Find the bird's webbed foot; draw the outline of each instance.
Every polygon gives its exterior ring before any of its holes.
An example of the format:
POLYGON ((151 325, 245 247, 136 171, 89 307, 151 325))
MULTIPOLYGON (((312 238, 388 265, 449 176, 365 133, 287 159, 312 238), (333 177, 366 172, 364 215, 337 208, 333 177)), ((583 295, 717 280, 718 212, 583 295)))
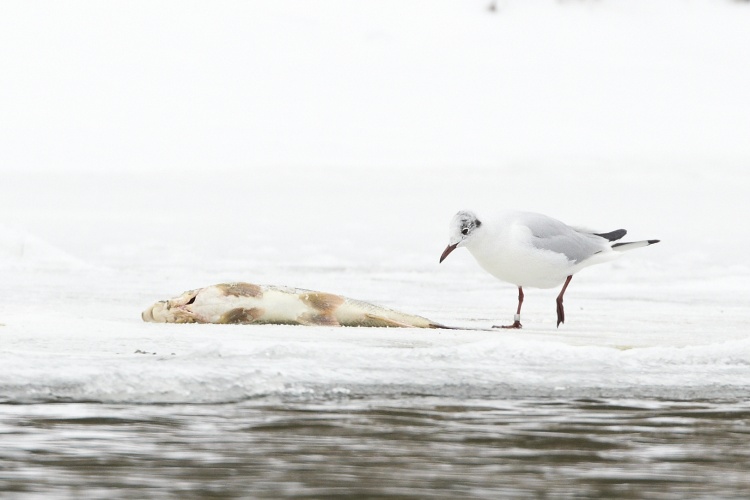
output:
POLYGON ((495 325, 491 328, 508 329, 520 329, 522 328, 522 324, 520 322, 520 318, 516 317, 513 324, 509 325, 495 325))
MULTIPOLYGON (((515 321, 513 324, 509 325, 503 325, 498 327, 504 329, 521 329, 522 327, 522 323, 521 325, 520 321, 515 321)), ((494 328, 498 328, 497 326, 494 326, 494 328)))
POLYGON ((559 328, 560 324, 565 322, 565 315, 562 300, 558 300, 557 303, 557 327, 559 328))

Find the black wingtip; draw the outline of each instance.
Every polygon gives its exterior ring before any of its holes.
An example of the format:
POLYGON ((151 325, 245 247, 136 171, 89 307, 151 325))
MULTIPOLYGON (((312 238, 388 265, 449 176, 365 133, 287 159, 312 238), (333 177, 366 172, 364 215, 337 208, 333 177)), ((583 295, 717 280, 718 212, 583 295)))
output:
POLYGON ((652 239, 654 240, 647 240, 649 245, 653 244, 658 243, 661 241, 657 239, 652 239))
POLYGON ((610 241, 615 241, 620 239, 626 235, 627 231, 624 229, 620 229, 606 233, 595 233, 595 235, 606 239, 610 241))

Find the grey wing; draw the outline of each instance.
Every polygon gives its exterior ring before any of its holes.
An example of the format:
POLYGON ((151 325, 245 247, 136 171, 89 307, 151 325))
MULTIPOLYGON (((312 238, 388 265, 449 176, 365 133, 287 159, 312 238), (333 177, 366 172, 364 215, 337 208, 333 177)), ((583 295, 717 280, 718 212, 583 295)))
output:
POLYGON ((535 214, 531 214, 524 222, 532 232, 532 245, 537 248, 554 252, 565 255, 567 259, 579 263, 602 251, 606 243, 606 239, 591 233, 580 231, 552 218, 535 214))

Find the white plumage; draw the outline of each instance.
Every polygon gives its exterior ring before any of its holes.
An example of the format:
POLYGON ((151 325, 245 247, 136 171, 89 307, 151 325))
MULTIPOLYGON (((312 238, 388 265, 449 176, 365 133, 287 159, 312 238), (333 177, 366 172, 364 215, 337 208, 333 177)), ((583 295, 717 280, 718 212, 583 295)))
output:
POLYGON ((612 243, 626 235, 626 230, 618 230, 607 233, 596 233, 567 225, 553 218, 541 214, 516 211, 507 211, 488 218, 481 218, 471 211, 460 211, 453 217, 449 229, 449 244, 440 258, 441 263, 455 248, 466 247, 484 270, 500 280, 519 286, 519 304, 514 323, 509 327, 520 328, 520 312, 523 295, 522 287, 550 288, 563 284, 563 288, 557 300, 558 326, 564 319, 562 296, 573 275, 585 267, 615 259, 622 251, 649 245, 660 240, 650 240, 628 243, 612 243))

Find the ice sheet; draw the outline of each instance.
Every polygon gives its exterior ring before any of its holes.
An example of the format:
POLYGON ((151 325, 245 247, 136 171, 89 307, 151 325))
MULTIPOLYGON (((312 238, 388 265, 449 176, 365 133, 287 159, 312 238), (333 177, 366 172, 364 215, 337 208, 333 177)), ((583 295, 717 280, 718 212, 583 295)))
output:
MULTIPOLYGON (((419 206, 435 204, 433 190, 409 190, 423 181, 420 171, 401 173, 398 182, 380 178, 375 193, 361 187, 361 179, 334 171, 319 173, 319 184, 288 184, 272 175, 242 179, 269 182, 273 189, 258 189, 249 205, 243 198, 244 186, 206 188, 209 178, 181 180, 168 187, 150 186, 146 175, 115 179, 68 175, 70 185, 90 183, 99 193, 90 201, 72 195, 58 210, 42 205, 38 221, 28 215, 28 225, 65 246, 60 248, 24 230, 4 230, 0 391, 5 401, 219 402, 261 397, 327 397, 413 393, 463 397, 544 395, 703 398, 744 397, 750 386, 750 351, 747 267, 738 261, 712 259, 712 240, 685 249, 674 236, 653 247, 630 252, 614 263, 590 268, 575 277, 566 296, 567 323, 555 329, 554 290, 527 290, 521 331, 466 332, 309 327, 144 324, 139 317, 143 307, 191 288, 232 280, 291 285, 339 293, 424 316, 450 325, 480 328, 510 322, 515 306, 515 289, 484 274, 464 251, 438 264, 452 207, 428 212, 419 206), (130 209, 129 196, 158 200, 161 209, 130 209), (351 194, 357 189, 367 194, 360 203, 351 194), (335 190, 324 179, 338 174, 335 190), (393 208, 402 203, 414 204, 415 210, 393 208)), ((658 220, 632 217, 634 237, 663 237, 658 220)), ((48 199, 62 196, 54 190, 60 183, 33 177, 17 177, 14 182, 33 182, 48 199)), ((455 171, 427 182, 444 190, 466 174, 455 171)), ((614 208, 606 218, 597 210, 591 218, 614 219, 641 210, 637 205, 614 208)), ((473 172, 495 182, 502 172, 473 172)), ((733 221, 717 219, 728 230, 733 221)))
POLYGON ((228 4, 205 11, 165 2, 142 11, 130 4, 101 8, 83 1, 63 15, 50 4, 13 4, 1 23, 5 94, 0 139, 0 398, 4 401, 217 402, 262 397, 334 397, 373 394, 436 394, 460 397, 548 395, 689 398, 747 397, 750 384, 750 268, 747 263, 750 142, 750 73, 745 50, 749 9, 739 2, 500 2, 494 15, 484 2, 288 2, 228 4), (663 242, 577 274, 566 293, 566 325, 554 328, 554 291, 527 290, 521 332, 477 332, 143 324, 138 314, 149 304, 192 288, 234 280, 294 286, 347 295, 458 326, 483 328, 511 321, 517 292, 483 273, 464 251, 438 265, 450 218, 459 209, 486 211, 508 207, 547 213, 569 223, 603 231, 626 228, 630 239, 660 238, 663 242))

